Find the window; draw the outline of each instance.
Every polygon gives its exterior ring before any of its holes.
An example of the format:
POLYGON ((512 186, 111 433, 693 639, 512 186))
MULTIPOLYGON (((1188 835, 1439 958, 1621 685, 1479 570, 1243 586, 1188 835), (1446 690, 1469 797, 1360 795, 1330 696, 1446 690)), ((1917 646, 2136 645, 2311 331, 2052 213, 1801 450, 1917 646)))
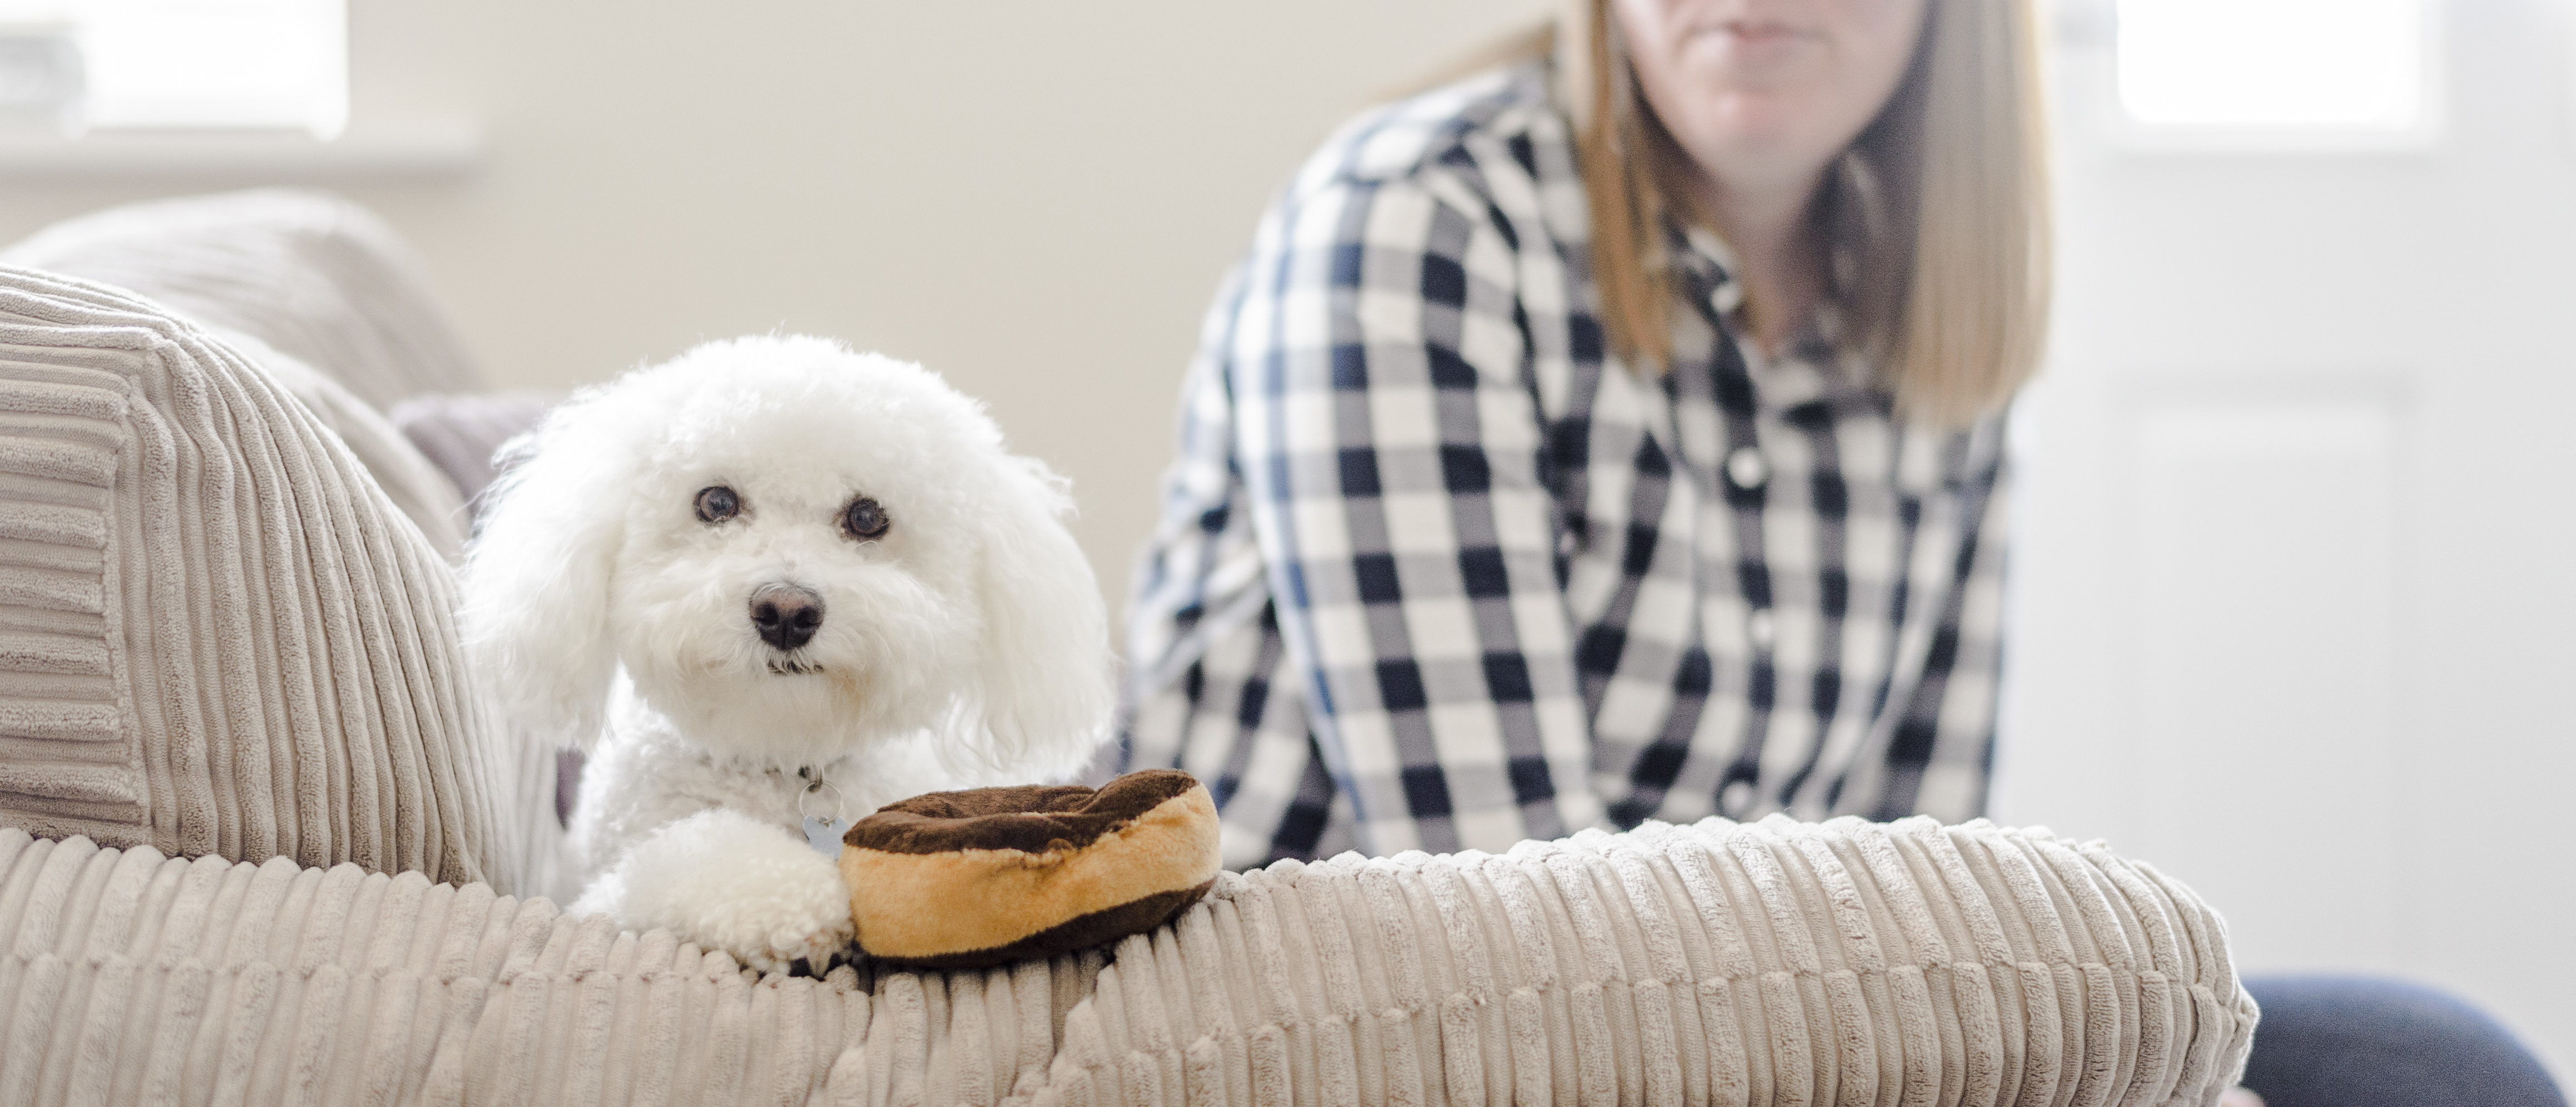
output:
POLYGON ((2296 134, 2322 138, 2418 135, 2432 124, 2430 0, 2117 0, 2116 62, 2118 107, 2131 123, 2146 131, 2264 139, 2296 134))
POLYGON ((346 0, 0 0, 0 94, 16 117, 51 117, 62 129, 179 130, 221 129, 299 131, 327 140, 340 134, 348 118, 346 0))

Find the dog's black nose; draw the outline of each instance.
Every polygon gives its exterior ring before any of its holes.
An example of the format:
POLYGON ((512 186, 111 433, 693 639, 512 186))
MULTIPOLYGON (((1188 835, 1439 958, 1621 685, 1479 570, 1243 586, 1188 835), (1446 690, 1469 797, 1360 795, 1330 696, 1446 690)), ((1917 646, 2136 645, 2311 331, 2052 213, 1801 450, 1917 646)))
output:
POLYGON ((770 584, 756 590, 750 600, 750 618, 762 640, 779 650, 792 650, 801 647, 811 640, 823 622, 825 607, 822 597, 809 588, 790 584, 770 584))

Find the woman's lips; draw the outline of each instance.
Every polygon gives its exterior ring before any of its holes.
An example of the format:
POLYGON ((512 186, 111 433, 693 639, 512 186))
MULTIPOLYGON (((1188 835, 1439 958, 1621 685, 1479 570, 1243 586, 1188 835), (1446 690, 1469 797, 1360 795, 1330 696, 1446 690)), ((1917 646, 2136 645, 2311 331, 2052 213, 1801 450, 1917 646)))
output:
POLYGON ((1746 42, 1764 42, 1793 36, 1799 33, 1795 29, 1784 24, 1765 22, 1731 21, 1717 27, 1718 32, 1746 42))
POLYGON ((1777 22, 1727 21, 1701 30, 1696 33, 1738 65, 1758 66, 1781 60, 1805 45, 1812 35, 1799 28, 1777 22))

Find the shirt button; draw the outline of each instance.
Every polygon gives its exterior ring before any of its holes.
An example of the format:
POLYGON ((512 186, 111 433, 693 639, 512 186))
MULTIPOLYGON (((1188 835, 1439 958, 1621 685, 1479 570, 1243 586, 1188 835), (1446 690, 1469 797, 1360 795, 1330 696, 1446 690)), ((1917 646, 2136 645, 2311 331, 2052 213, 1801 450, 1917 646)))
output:
POLYGON ((1729 481, 1741 489, 1749 491, 1765 485, 1770 474, 1770 467, 1766 457, 1756 448, 1748 446, 1733 451, 1725 461, 1725 470, 1729 481))
POLYGON ((1734 820, 1739 820, 1749 813, 1757 797, 1755 787, 1750 782, 1739 780, 1728 783, 1720 794, 1721 816, 1734 820))
POLYGON ((1744 294, 1740 284, 1730 279, 1717 285, 1710 295, 1711 306, 1720 314, 1733 313, 1743 304, 1744 294))
POLYGON ((1776 619, 1768 608, 1755 610, 1747 617, 1746 630, 1748 639, 1755 648, 1768 651, 1776 638, 1776 619))

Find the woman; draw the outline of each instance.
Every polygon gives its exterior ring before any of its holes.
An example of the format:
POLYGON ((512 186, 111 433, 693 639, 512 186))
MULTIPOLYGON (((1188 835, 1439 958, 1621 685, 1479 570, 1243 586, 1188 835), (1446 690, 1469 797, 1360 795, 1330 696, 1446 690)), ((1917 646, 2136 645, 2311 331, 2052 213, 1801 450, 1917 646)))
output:
POLYGON ((1974 816, 1984 805, 1993 719, 2002 523, 2001 408, 2035 365, 2047 305, 2047 228, 2031 17, 2026 0, 1811 0, 1795 3, 1599 0, 1571 5, 1529 61, 1370 113, 1331 139, 1278 200, 1215 307, 1185 390, 1180 449, 1131 611, 1126 766, 1181 765, 1210 781, 1224 812, 1229 864, 1338 851, 1492 849, 1590 827, 1767 813, 1974 816))
POLYGON ((1486 848, 1598 826, 1768 813, 1972 816, 1983 807, 1993 715, 2002 505, 2000 408, 2034 366, 2045 317, 2047 236, 2030 12, 2023 0, 1835 0, 1774 4, 1599 0, 1563 13, 1546 56, 1368 114, 1329 142, 1277 202, 1216 307, 1185 391, 1181 447, 1131 617, 1128 765, 1179 764, 1210 780, 1224 810, 1230 864, 1335 851, 1486 848))

